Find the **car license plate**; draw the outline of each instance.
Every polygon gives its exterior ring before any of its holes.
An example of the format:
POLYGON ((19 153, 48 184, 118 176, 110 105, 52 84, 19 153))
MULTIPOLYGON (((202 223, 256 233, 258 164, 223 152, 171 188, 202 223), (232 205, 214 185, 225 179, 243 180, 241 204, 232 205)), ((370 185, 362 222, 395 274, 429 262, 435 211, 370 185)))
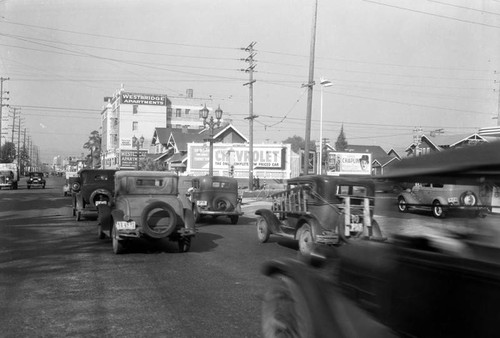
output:
POLYGON ((198 206, 207 206, 207 201, 203 200, 198 200, 197 203, 198 206))
POLYGON ((124 221, 117 221, 116 224, 116 229, 119 230, 134 230, 136 226, 136 225, 135 221, 130 221, 128 222, 124 221))
POLYGON ((353 223, 355 224, 350 224, 350 231, 353 232, 361 232, 363 228, 363 225, 360 223, 353 223))
POLYGON ((95 204, 96 206, 100 205, 104 205, 102 204, 106 205, 107 203, 107 201, 96 201, 95 204))

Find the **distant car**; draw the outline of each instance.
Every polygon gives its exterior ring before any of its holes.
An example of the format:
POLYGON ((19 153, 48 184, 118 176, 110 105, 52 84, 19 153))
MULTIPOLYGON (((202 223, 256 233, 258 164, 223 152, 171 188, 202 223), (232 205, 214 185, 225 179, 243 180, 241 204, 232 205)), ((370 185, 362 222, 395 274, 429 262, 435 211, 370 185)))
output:
POLYGON ((45 189, 46 183, 45 176, 43 172, 31 172, 28 174, 27 187, 29 189, 36 186, 45 189))
POLYGON ((152 171, 118 171, 115 177, 115 192, 111 205, 99 205, 98 232, 99 238, 103 238, 107 233, 112 239, 112 246, 114 254, 120 254, 126 251, 127 242, 140 238, 149 239, 158 239, 167 238, 171 241, 177 241, 180 252, 186 252, 190 249, 191 239, 196 234, 194 218, 192 212, 189 208, 184 208, 182 202, 178 196, 178 175, 171 173, 152 171))
POLYGON ((76 216, 76 220, 80 221, 83 216, 97 215, 97 206, 103 204, 108 204, 112 198, 114 190, 114 178, 116 170, 112 169, 82 169, 74 180, 71 186, 73 193, 73 216, 76 216))
POLYGON ((11 189, 15 188, 14 187, 13 185, 14 183, 14 175, 13 171, 9 170, 0 170, 0 189, 5 187, 11 189))
POLYGON ((309 256, 317 245, 336 245, 347 242, 352 238, 366 238, 380 240, 385 240, 377 222, 373 219, 375 196, 375 184, 370 178, 317 175, 307 175, 294 178, 288 180, 286 190, 272 195, 272 209, 260 209, 255 212, 258 216, 257 221, 257 235, 260 242, 265 243, 272 234, 296 240, 299 244, 299 250, 305 256, 309 256))
POLYGON ((202 176, 191 178, 191 186, 186 193, 191 204, 191 208, 193 212, 196 222, 198 222, 205 216, 219 217, 220 216, 227 216, 230 220, 232 224, 237 224, 239 217, 244 214, 241 210, 241 199, 238 192, 238 183, 235 178, 223 176, 202 176))
POLYGON ((405 212, 411 209, 421 209, 430 210, 435 218, 441 218, 446 217, 447 213, 453 210, 465 210, 478 216, 484 216, 488 211, 488 205, 483 200, 486 192, 481 192, 481 186, 432 183, 416 183, 413 187, 400 193, 398 197, 398 208, 400 212, 405 212))

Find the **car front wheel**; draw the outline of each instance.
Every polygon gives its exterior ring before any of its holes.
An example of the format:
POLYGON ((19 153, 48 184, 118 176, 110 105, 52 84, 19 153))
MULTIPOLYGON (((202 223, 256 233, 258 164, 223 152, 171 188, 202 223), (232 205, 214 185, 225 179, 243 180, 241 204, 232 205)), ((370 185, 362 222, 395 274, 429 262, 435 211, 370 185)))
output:
POLYGON ((436 218, 444 218, 445 216, 445 212, 443 207, 439 201, 434 201, 433 203, 432 210, 433 216, 436 218))
POLYGON ((314 337, 311 315, 304 296, 295 282, 289 278, 281 275, 276 280, 275 285, 265 294, 262 306, 262 329, 264 338, 287 337, 314 337))
POLYGON ((398 208, 400 212, 406 212, 408 209, 406 201, 403 197, 400 197, 398 200, 398 208))
POLYGON ((310 256, 313 250, 314 246, 314 242, 311 227, 308 223, 304 223, 300 229, 299 230, 298 238, 299 246, 299 250, 302 255, 306 257, 310 256))
POLYGON ((257 232, 258 238, 261 243, 263 243, 267 242, 269 238, 271 233, 270 232, 268 224, 264 217, 259 217, 257 220, 257 232))

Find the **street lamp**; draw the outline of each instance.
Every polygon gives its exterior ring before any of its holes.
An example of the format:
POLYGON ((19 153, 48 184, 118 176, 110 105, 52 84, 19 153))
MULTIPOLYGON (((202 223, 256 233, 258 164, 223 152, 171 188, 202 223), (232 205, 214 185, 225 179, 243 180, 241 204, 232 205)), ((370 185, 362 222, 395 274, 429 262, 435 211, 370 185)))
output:
POLYGON ((215 111, 216 122, 213 117, 214 116, 210 116, 210 118, 207 122, 209 111, 205 103, 204 107, 200 111, 204 126, 208 126, 210 129, 210 137, 209 141, 210 145, 209 160, 209 176, 213 176, 213 138, 214 126, 220 126, 220 122, 223 112, 221 108, 220 110, 220 105, 215 111))
POLYGON ((322 155, 323 153, 323 125, 322 127, 323 121, 323 88, 325 87, 329 87, 333 85, 333 83, 325 79, 320 79, 321 90, 320 101, 320 144, 319 163, 318 174, 322 175, 323 171, 322 155))
POLYGON ((143 145, 144 141, 144 137, 142 135, 138 140, 135 135, 134 135, 132 139, 132 145, 137 148, 137 153, 136 166, 136 170, 139 170, 139 158, 140 154, 139 150, 143 145))

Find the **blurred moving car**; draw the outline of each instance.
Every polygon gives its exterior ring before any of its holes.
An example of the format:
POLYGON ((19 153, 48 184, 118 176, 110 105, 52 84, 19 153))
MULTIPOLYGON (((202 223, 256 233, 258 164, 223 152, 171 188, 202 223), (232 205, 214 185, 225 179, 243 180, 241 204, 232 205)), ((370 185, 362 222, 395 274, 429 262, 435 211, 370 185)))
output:
POLYGON ((177 241, 180 252, 186 252, 190 250, 191 238, 196 234, 194 218, 192 212, 189 208, 184 208, 182 202, 178 196, 178 176, 172 173, 149 171, 118 171, 115 176, 115 191, 111 205, 100 205, 98 219, 98 237, 103 238, 107 233, 112 239, 112 246, 114 254, 120 254, 126 251, 127 242, 141 238, 152 240, 167 238, 171 241, 177 241))
POLYGON ((73 194, 73 216, 76 216, 76 220, 80 221, 84 216, 97 215, 97 206, 104 204, 108 204, 111 200, 114 190, 114 178, 116 170, 114 169, 83 169, 78 172, 78 176, 74 181, 71 187, 73 194))
POLYGON ((204 216, 211 216, 214 218, 221 216, 227 216, 230 220, 232 224, 238 224, 239 216, 243 215, 241 208, 241 198, 238 192, 238 181, 234 178, 223 176, 203 176, 199 177, 190 177, 188 178, 191 183, 191 187, 187 190, 186 195, 190 203, 196 222, 200 222, 204 216))
POLYGON ((464 210, 478 216, 486 214, 490 205, 483 200, 487 195, 487 190, 483 187, 475 185, 464 185, 433 183, 416 183, 412 188, 400 193, 398 197, 398 208, 400 212, 405 212, 411 209, 422 209, 431 210, 434 217, 439 218, 444 218, 451 210, 464 210))
POLYGON ((310 175, 293 178, 288 181, 286 190, 272 195, 272 209, 260 209, 255 212, 258 216, 256 224, 259 241, 263 243, 267 242, 271 234, 298 240, 300 252, 304 255, 310 255, 317 244, 336 245, 346 242, 351 238, 364 237, 372 239, 384 240, 379 225, 373 218, 375 195, 375 188, 373 180, 363 177, 350 177, 319 175, 310 175))
POLYGON ((27 187, 29 189, 32 187, 40 187, 44 189, 45 189, 46 184, 45 175, 43 172, 30 172, 29 174, 28 172, 27 187))
MULTIPOLYGON (((386 242, 366 241, 352 241, 347 245, 335 247, 318 247, 311 261, 287 260, 276 260, 265 263, 262 273, 274 279, 264 298, 262 312, 262 329, 265 337, 280 337, 285 336, 306 337, 496 337, 499 332, 500 313, 498 306, 500 299, 500 232, 498 226, 500 215, 491 214, 488 218, 464 218, 454 227, 451 221, 446 227, 435 226, 431 235, 428 228, 413 236, 398 235, 386 242)), ((478 186, 486 191, 485 196, 494 196, 490 193, 500 185, 500 141, 403 160, 392 168, 390 179, 478 186)), ((488 204, 494 199, 486 197, 484 202, 488 204)))

